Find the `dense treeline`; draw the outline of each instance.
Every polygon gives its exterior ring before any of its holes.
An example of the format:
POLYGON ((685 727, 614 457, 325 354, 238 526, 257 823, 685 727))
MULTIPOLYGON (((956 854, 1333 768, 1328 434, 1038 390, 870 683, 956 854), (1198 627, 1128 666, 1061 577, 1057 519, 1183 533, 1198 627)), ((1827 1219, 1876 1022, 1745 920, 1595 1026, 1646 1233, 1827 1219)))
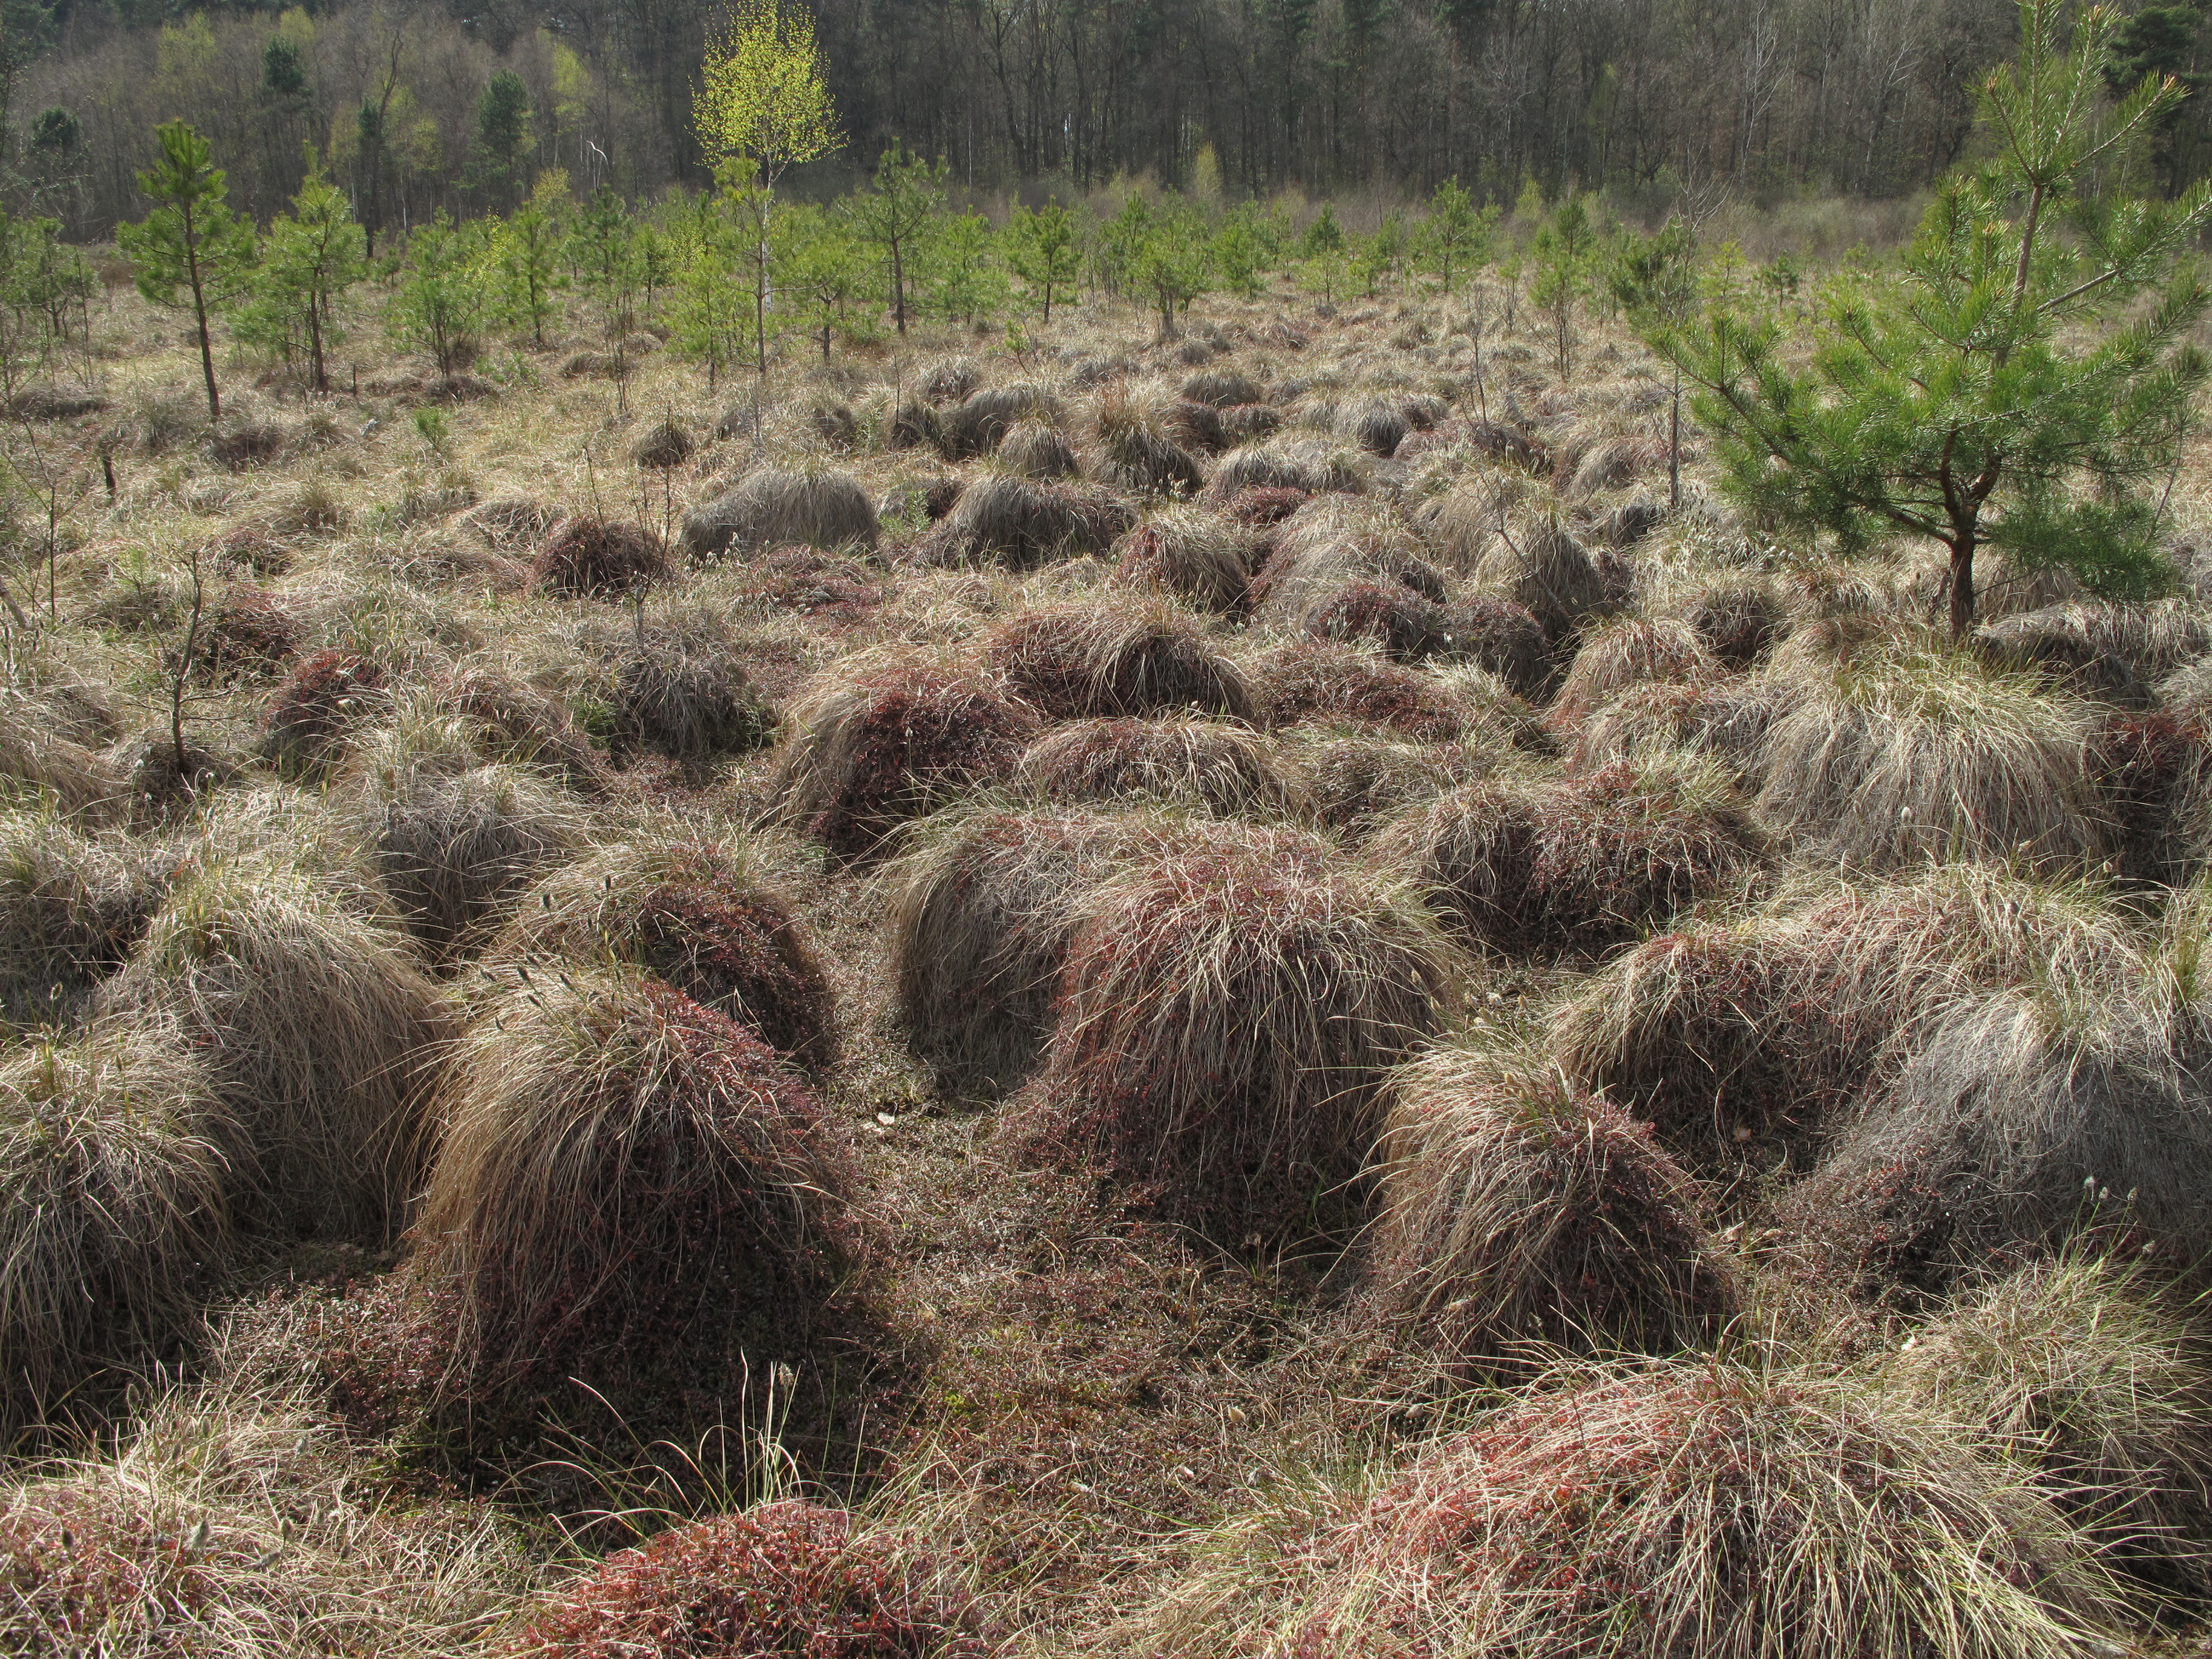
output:
MULTIPOLYGON (((948 161, 955 186, 1088 189, 1125 173, 1256 197, 1293 183, 1334 192, 1376 184, 1420 194, 1457 175, 1483 198, 1510 204, 1532 175, 1554 197, 1569 183, 1662 204, 1674 190, 1717 182, 1753 192, 1806 188, 1883 197, 1921 187, 1959 159, 1971 131, 1978 79, 2014 46, 2008 0, 820 0, 817 10, 833 90, 852 144, 823 170, 866 173, 890 138, 948 161)), ((542 169, 563 167, 586 192, 603 182, 633 198, 705 178, 690 105, 711 11, 685 0, 594 0, 544 12, 506 0, 451 9, 370 0, 301 9, 171 12, 149 0, 10 0, 6 35, 6 138, 21 184, 16 204, 60 216, 71 236, 98 236, 142 210, 134 181, 161 119, 189 118, 227 157, 236 206, 264 219, 298 188, 312 141, 368 227, 512 207, 542 169)), ((2196 4, 2142 8, 2123 43, 2123 63, 2195 76, 2205 28, 2196 4)), ((2192 112, 2172 122, 2160 155, 2171 179, 2201 170, 2205 118, 2192 112)))

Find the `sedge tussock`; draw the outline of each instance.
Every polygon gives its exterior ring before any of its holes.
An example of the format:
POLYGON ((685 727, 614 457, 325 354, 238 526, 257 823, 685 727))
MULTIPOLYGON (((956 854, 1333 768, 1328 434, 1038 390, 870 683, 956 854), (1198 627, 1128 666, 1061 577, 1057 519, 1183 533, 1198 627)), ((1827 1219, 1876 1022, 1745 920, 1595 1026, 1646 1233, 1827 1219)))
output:
POLYGON ((1405 1467, 1332 1492, 1306 1492, 1222 1529, 1199 1571, 1132 1632, 1126 1650, 1158 1656, 1245 1652, 1275 1659, 1324 1654, 1351 1659, 1487 1659, 1561 1652, 1632 1659, 1757 1659, 1777 1653, 1932 1656, 1932 1659, 2063 1659, 2111 1637, 2123 1613, 2118 1587, 2090 1547, 2046 1501, 2003 1465, 1978 1457, 1948 1431, 1820 1374, 1698 1361, 1637 1368, 1572 1367, 1529 1384, 1460 1434, 1421 1449, 1405 1467))
POLYGON ((1231 1239, 1328 1229, 1372 1151, 1385 1073, 1439 1030, 1459 994, 1459 963, 1408 884, 1349 863, 1330 843, 1301 831, 1196 823, 1185 840, 1097 885, 1079 902, 1061 970, 1059 1017, 1017 1132, 1034 1154, 1100 1170, 1134 1200, 1231 1239))
POLYGON ((838 1044, 834 994, 812 939, 785 896, 767 879, 747 843, 703 841, 670 824, 664 832, 599 846, 586 856, 551 872, 515 903, 511 921, 485 945, 479 965, 496 981, 517 969, 561 963, 628 963, 653 974, 700 1004, 740 1023, 811 1071, 819 1072, 834 1060, 838 1044))
POLYGON ((1222 817, 1283 816, 1297 804, 1295 789, 1268 738, 1243 726, 1195 718, 1120 719, 1078 720, 1050 729, 1024 751, 1014 775, 1014 785, 1045 801, 1107 803, 1148 799, 1201 810, 1222 817))
POLYGON ((1024 611, 997 628, 983 643, 983 659, 1015 693, 1049 719, 1121 717, 1193 711, 1249 722, 1255 712, 1243 672, 1211 641, 1200 620, 1167 600, 1122 595, 1096 603, 1054 606, 1024 611))
POLYGON ((1621 1109, 1583 1092, 1538 1056, 1452 1045, 1412 1061, 1395 1079, 1378 1151, 1377 1218, 1367 1242, 1368 1299, 1380 1316, 1464 1371, 1477 1373, 1534 1346, 1667 1353, 1712 1342, 1735 1311, 1739 1294, 1733 1273, 1706 1234, 1702 1196, 1692 1178, 1621 1109))
POLYGON ((205 1071, 182 1034, 168 1021, 98 1022, 68 1036, 40 1035, 0 1062, 0 1413, 11 1419, 51 1409, 105 1365, 158 1357, 198 1312, 195 1297, 214 1285, 223 1268, 229 1239, 225 1163, 216 1139, 216 1104, 205 1071))

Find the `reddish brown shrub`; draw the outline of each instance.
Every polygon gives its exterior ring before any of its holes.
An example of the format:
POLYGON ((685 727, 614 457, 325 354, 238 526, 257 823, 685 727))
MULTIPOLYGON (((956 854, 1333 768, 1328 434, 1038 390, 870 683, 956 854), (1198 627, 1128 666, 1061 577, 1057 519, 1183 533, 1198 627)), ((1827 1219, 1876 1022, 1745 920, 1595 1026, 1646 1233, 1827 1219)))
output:
POLYGON ((1237 492, 1222 508, 1226 515, 1238 522, 1255 526, 1272 526, 1289 517, 1313 497, 1310 491, 1286 486, 1253 486, 1237 492))
POLYGON ((850 1516, 811 1503, 787 1500, 675 1528, 611 1559, 552 1597, 501 1650, 516 1659, 623 1659, 647 1654, 674 1659, 984 1659, 975 1605, 908 1539, 885 1533, 855 1536, 850 1516))
POLYGON ((737 591, 761 604, 843 627, 865 621, 884 600, 884 590, 864 567, 854 561, 799 545, 778 549, 748 566, 737 591))
POLYGON ((558 522, 532 563, 532 586, 539 592, 563 598, 617 598, 666 579, 672 568, 667 549, 658 534, 640 526, 611 521, 579 514, 558 522))

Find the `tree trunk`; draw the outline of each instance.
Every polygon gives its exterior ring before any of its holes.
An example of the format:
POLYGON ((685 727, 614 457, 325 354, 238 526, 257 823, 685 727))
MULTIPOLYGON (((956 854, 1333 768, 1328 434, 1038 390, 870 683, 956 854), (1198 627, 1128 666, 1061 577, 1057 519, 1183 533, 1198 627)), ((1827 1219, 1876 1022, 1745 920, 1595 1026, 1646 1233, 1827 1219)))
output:
POLYGON ((1964 640, 1972 627, 1975 608, 1973 561, 1976 542, 1970 532, 1953 541, 1949 568, 1948 619, 1950 635, 1954 643, 1964 640))

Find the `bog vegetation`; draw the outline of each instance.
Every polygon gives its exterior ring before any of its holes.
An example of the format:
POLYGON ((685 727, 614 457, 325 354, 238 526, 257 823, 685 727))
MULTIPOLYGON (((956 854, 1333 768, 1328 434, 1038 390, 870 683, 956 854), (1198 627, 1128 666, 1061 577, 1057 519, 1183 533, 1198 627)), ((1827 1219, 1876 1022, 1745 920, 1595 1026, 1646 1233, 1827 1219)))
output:
POLYGON ((527 88, 485 94, 475 197, 421 217, 318 149, 279 205, 240 191, 234 138, 165 118, 114 246, 38 211, 5 221, 0 283, 0 1653, 1005 1659, 2189 1656, 2212 1648, 2212 450, 2199 429, 2207 194, 2187 179, 2184 85, 2142 73, 2146 24, 2029 0, 1972 146, 1900 240, 1837 257, 1743 202, 1650 220, 1626 195, 1444 176, 1401 215, 1194 179, 1001 204, 970 195, 939 147, 887 143, 842 195, 793 183, 859 142, 834 87, 836 15, 762 1, 729 14, 682 112, 714 173, 649 201, 530 154, 527 88))

